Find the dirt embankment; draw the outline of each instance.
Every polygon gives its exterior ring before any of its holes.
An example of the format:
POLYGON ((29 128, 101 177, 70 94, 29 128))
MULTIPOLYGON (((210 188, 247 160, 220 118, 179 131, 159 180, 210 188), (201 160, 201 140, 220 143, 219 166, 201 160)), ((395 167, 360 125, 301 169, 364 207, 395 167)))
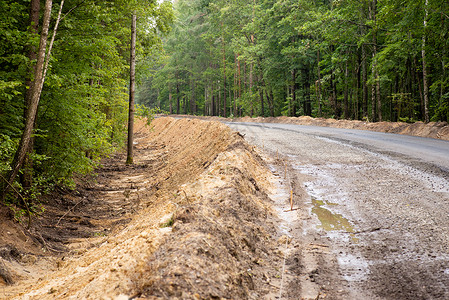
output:
POLYGON ((414 123, 394 122, 378 122, 374 123, 355 120, 341 120, 318 118, 313 118, 308 116, 294 117, 288 117, 283 116, 279 117, 258 117, 254 118, 248 117, 236 118, 206 117, 198 117, 201 118, 205 118, 210 120, 236 122, 278 123, 286 124, 307 125, 338 128, 366 130, 380 132, 418 136, 438 139, 449 140, 449 126, 447 122, 432 122, 428 123, 418 122, 414 123))
MULTIPOLYGON (((267 195, 272 175, 255 152, 239 135, 220 123, 185 119, 159 118, 154 121, 152 130, 138 122, 134 166, 123 166, 124 156, 119 155, 105 162, 96 179, 86 182, 80 193, 71 194, 71 205, 62 207, 40 228, 41 236, 52 234, 55 240, 44 239, 43 243, 26 238, 35 247, 18 247, 24 243, 1 240, 5 249, 19 249, 16 258, 2 256, 16 284, 8 285, 0 279, 0 299, 7 299, 107 299, 118 297, 138 299, 209 299, 213 298, 258 299, 278 293, 283 257, 278 244, 279 233, 276 214, 271 209, 272 202, 267 195), (85 231, 86 237, 79 233, 58 238, 58 227, 69 225, 73 232, 85 231), (26 257, 31 255, 34 261, 26 261, 26 257), (39 247, 48 251, 37 251, 39 247)), ((48 208, 57 204, 49 201, 48 208)))

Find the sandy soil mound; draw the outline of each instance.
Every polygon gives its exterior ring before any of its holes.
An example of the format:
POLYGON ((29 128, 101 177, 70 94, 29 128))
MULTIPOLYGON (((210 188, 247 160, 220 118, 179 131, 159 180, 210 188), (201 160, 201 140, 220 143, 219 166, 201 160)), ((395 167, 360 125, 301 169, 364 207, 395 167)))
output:
POLYGON ((272 174, 264 167, 261 159, 239 135, 220 123, 185 119, 159 118, 154 121, 152 130, 139 121, 137 129, 135 166, 130 167, 109 163, 104 164, 107 170, 98 170, 102 176, 91 187, 99 201, 85 201, 70 210, 71 218, 87 218, 86 212, 92 207, 102 211, 98 205, 103 202, 111 217, 118 216, 120 223, 98 217, 90 220, 91 231, 97 234, 65 240, 65 253, 36 258, 36 262, 26 265, 19 260, 7 261, 11 270, 20 265, 30 275, 14 276, 16 284, 8 287, 0 281, 0 298, 5 299, 141 299, 182 299, 239 298, 261 299, 277 292, 283 253, 278 250, 278 220, 271 208, 272 201, 267 196, 272 174))
MULTIPOLYGON (((354 120, 341 120, 318 118, 313 118, 308 116, 294 117, 287 117, 283 116, 279 117, 257 117, 253 118, 246 116, 246 117, 230 119, 231 118, 207 117, 197 117, 203 119, 208 119, 217 121, 242 122, 275 123, 293 124, 340 128, 366 130, 389 133, 401 134, 439 139, 449 140, 449 126, 447 122, 431 122, 426 124, 422 122, 411 123, 397 122, 381 122, 373 123, 354 120)), ((193 116, 185 116, 189 118, 193 116)))

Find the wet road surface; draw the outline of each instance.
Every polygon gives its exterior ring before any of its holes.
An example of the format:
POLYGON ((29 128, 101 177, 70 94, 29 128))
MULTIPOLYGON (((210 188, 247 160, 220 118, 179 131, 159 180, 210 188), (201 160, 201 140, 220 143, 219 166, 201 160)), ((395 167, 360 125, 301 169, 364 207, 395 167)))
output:
POLYGON ((290 185, 285 190, 299 184, 307 193, 303 194, 293 188, 295 205, 302 209, 295 211, 301 224, 291 224, 291 234, 300 246, 292 247, 287 262, 287 271, 290 277, 284 299, 449 299, 449 142, 440 140, 364 131, 284 124, 228 123, 231 128, 242 133, 247 141, 274 155, 278 153, 288 161, 290 185))

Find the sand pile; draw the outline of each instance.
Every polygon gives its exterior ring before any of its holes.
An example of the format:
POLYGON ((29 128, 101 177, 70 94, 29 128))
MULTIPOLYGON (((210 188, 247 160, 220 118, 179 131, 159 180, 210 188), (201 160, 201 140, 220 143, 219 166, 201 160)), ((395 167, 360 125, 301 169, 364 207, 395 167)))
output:
MULTIPOLYGON (((120 222, 104 235, 88 238, 81 242, 79 238, 68 245, 70 251, 56 257, 39 259, 47 262, 45 270, 29 278, 16 278, 18 283, 9 287, 0 287, 0 298, 11 299, 113 299, 129 298, 160 299, 246 298, 259 299, 276 292, 278 288, 272 283, 279 279, 282 253, 278 250, 278 220, 271 208, 271 201, 267 196, 271 175, 255 152, 239 135, 220 123, 185 119, 159 118, 154 121, 152 130, 141 121, 137 125, 136 165, 131 168, 119 168, 107 177, 113 177, 114 190, 97 193, 114 210, 120 210, 118 203, 126 203, 126 213, 121 217, 130 219, 128 223, 120 222)), ((34 273, 40 270, 30 268, 34 273)), ((106 177, 102 184, 107 185, 106 177)))
MULTIPOLYGON (((318 126, 340 128, 366 130, 389 133, 401 134, 447 140, 449 140, 449 126, 447 122, 431 122, 427 123, 419 122, 414 123, 394 122, 378 122, 374 123, 355 120, 340 120, 320 118, 313 118, 308 116, 294 117, 288 117, 284 116, 276 117, 257 117, 253 118, 246 116, 246 117, 230 119, 231 118, 207 117, 195 117, 197 118, 217 121, 240 122, 276 123, 318 126)), ((193 116, 185 116, 191 118, 193 116)))

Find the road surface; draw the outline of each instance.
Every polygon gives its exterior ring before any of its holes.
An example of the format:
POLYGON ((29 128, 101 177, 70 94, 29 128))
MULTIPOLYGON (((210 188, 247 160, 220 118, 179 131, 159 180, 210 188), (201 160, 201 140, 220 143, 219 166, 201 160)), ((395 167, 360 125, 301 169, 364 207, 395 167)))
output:
POLYGON ((278 153, 288 161, 290 173, 288 177, 289 185, 282 188, 301 186, 307 193, 294 190, 295 202, 301 209, 296 211, 298 224, 290 224, 291 236, 299 245, 291 249, 286 261, 287 273, 286 292, 283 298, 296 299, 449 299, 449 142, 425 138, 355 130, 283 124, 241 123, 226 123, 233 129, 242 133, 247 141, 272 154, 278 153))

